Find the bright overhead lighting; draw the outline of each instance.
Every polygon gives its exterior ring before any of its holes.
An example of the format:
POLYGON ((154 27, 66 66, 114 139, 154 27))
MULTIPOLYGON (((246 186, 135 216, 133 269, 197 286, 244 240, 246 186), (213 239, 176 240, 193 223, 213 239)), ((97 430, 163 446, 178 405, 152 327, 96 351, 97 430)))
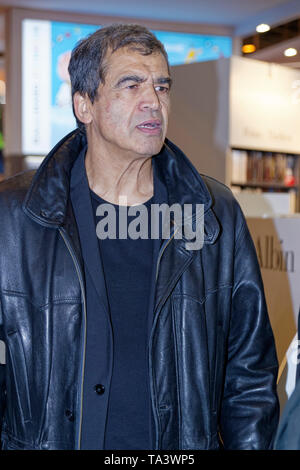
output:
POLYGON ((263 24, 259 24, 256 28, 256 31, 259 33, 263 33, 268 31, 270 30, 270 26, 266 24, 262 23, 263 24))
POLYGON ((296 55, 297 55, 297 49, 293 48, 289 48, 284 51, 284 55, 287 57, 292 57, 296 55))
POLYGON ((250 53, 255 52, 256 48, 254 44, 244 44, 242 47, 242 52, 245 53, 250 53))

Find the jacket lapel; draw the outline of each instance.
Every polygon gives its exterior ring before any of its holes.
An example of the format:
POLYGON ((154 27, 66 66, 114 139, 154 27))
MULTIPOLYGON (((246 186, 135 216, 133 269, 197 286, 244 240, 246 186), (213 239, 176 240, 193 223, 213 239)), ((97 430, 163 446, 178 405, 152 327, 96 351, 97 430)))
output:
MULTIPOLYGON (((198 253, 198 250, 188 250, 185 245, 190 241, 184 238, 180 239, 177 239, 173 237, 167 240, 162 244, 158 258, 157 275, 154 306, 155 305, 154 311, 156 312, 169 295, 184 272, 188 267, 198 253)), ((204 216, 205 218, 205 223, 204 244, 214 244, 219 233, 219 225, 212 210, 210 208, 204 216)))
MULTIPOLYGON (((183 221, 182 234, 186 233, 184 226, 186 224, 190 225, 193 230, 195 230, 197 214, 196 209, 196 204, 203 204, 204 244, 213 244, 216 240, 220 232, 220 227, 218 222, 212 209, 212 199, 209 191, 203 180, 187 158, 174 144, 167 140, 162 152, 153 158, 153 163, 157 176, 167 188, 169 206, 178 202, 182 207, 186 204, 190 204, 193 210, 191 218, 183 221)), ((172 291, 179 279, 197 254, 199 250, 190 250, 185 247, 189 241, 182 236, 181 240, 173 236, 168 239, 163 241, 160 250, 157 263, 156 284, 154 305, 155 305, 154 311, 158 311, 172 291)), ((174 220, 171 219, 171 234, 174 226, 174 220)))
POLYGON ((103 268, 96 232, 95 223, 88 183, 85 170, 84 159, 85 152, 83 150, 75 163, 71 173, 71 181, 70 192, 72 204, 78 228, 82 254, 85 266, 89 273, 97 293, 108 315, 109 311, 107 293, 103 268))
POLYGON ((193 259, 194 252, 185 250, 182 246, 182 240, 172 240, 170 241, 165 241, 161 249, 163 249, 163 259, 159 263, 159 268, 157 273, 154 308, 155 313, 165 301, 182 274, 186 269, 193 259))

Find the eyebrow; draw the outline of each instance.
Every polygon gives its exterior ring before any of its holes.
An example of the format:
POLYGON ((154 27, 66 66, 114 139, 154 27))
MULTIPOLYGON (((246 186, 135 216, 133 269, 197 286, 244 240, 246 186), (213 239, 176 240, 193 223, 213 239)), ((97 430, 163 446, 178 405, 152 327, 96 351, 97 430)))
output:
MULTIPOLYGON (((120 78, 114 87, 114 88, 118 88, 122 86, 125 83, 130 81, 133 82, 138 83, 142 83, 146 81, 146 79, 141 77, 142 76, 134 75, 127 75, 120 78)), ((156 79, 155 78, 155 83, 158 84, 168 84, 171 88, 172 80, 170 77, 160 77, 156 79)))
POLYGON ((173 80, 169 77, 162 77, 157 79, 156 78, 155 83, 160 84, 168 84, 171 89, 172 81, 173 80))

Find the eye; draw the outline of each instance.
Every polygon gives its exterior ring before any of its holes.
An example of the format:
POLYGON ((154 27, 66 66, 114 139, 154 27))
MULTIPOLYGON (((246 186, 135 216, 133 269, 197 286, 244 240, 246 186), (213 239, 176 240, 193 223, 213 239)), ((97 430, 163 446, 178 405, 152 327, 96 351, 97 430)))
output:
POLYGON ((159 85, 155 87, 155 90, 158 92, 164 93, 168 93, 169 92, 169 88, 170 87, 166 86, 159 85))
POLYGON ((127 85, 127 87, 125 88, 130 89, 137 89, 138 88, 138 84, 130 84, 132 85, 127 85))

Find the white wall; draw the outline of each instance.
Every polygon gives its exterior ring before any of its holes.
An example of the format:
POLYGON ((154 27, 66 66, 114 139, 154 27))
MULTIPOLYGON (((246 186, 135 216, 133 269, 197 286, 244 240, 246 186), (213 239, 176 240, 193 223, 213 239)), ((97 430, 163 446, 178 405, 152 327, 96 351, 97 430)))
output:
POLYGON ((208 174, 225 183, 226 165, 225 153, 228 145, 229 125, 229 79, 230 63, 229 59, 221 59, 217 61, 203 62, 185 65, 175 66, 171 70, 173 81, 171 97, 171 114, 167 136, 185 152, 200 173, 208 174))

